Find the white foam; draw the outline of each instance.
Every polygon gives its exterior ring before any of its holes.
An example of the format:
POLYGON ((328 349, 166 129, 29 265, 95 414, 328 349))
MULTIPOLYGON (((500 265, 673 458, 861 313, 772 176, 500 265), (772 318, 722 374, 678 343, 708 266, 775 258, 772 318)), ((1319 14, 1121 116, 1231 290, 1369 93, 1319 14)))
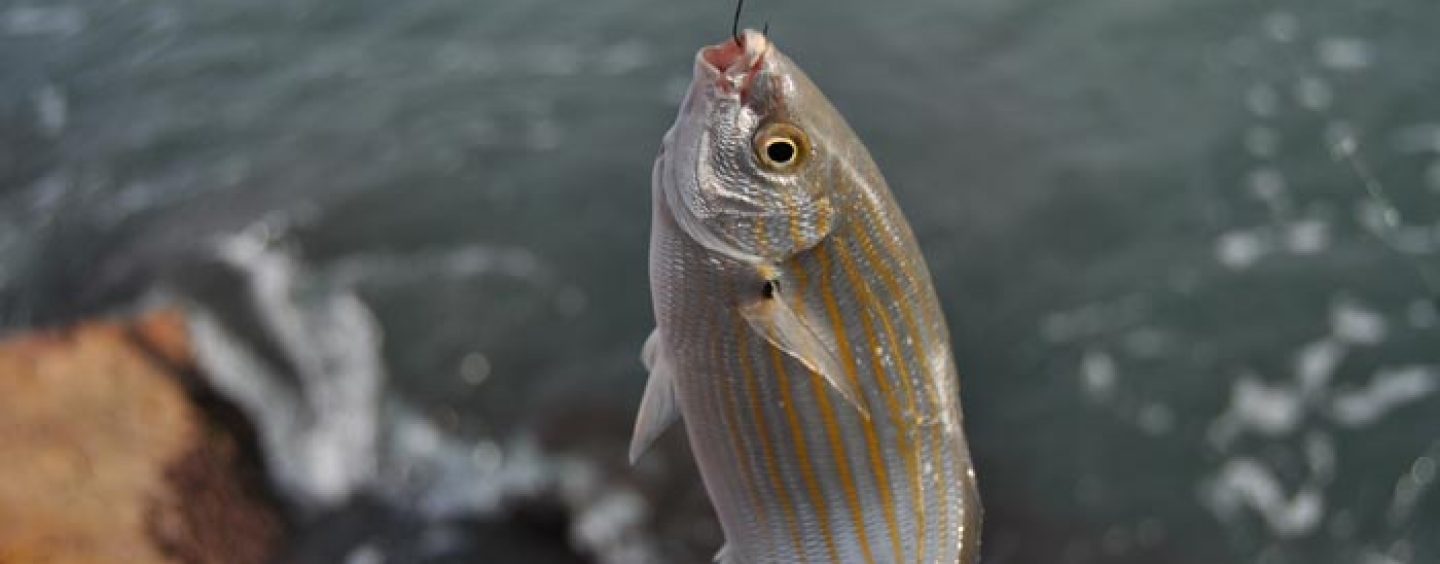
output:
POLYGON ((1330 236, 1329 224, 1319 219, 1307 219, 1290 223, 1285 234, 1286 249, 1297 255, 1310 255, 1322 252, 1329 246, 1330 236))
POLYGON ((589 505, 586 511, 576 517, 572 534, 577 537, 577 544, 584 546, 602 546, 618 544, 624 541, 624 536, 630 531, 643 524, 649 516, 647 504, 641 496, 630 490, 615 490, 589 505))
POLYGON ((1374 376, 1368 386, 1360 389, 1336 394, 1331 404, 1330 414, 1340 424, 1352 427, 1369 425, 1400 406, 1417 401, 1425 396, 1440 390, 1440 370, 1433 366, 1415 366, 1383 369, 1374 376))
POLYGON ((1350 37, 1326 37, 1320 39, 1316 45, 1316 57, 1322 66, 1339 71, 1354 71, 1363 69, 1371 65, 1374 58, 1373 49, 1369 42, 1362 39, 1350 37))
POLYGON ((1264 232, 1243 230, 1235 230, 1221 235, 1217 241, 1215 253, 1220 264, 1234 270, 1243 270, 1252 266, 1269 251, 1272 245, 1264 232))
POLYGON ((265 230, 253 229, 217 244, 217 255, 242 275, 248 296, 266 333, 273 337, 293 373, 283 377, 287 367, 275 366, 257 353, 218 316, 204 307, 193 308, 190 328, 200 364, 211 385, 236 404, 254 421, 274 479, 293 501, 308 509, 319 509, 342 501, 374 480, 376 465, 381 384, 385 378, 380 353, 380 330, 368 310, 353 293, 338 291, 317 295, 306 287, 301 267, 291 254, 269 246, 265 230))
POLYGON ((1288 435, 1296 430, 1304 415, 1304 400, 1299 390, 1289 385, 1269 385, 1253 375, 1245 375, 1233 382, 1229 407, 1212 424, 1209 430, 1209 438, 1218 448, 1225 449, 1240 434, 1251 431, 1268 436, 1288 435))
POLYGON ((1090 350, 1084 354, 1081 364, 1082 381, 1086 392, 1094 399, 1104 399, 1110 397, 1114 390, 1118 377, 1118 371, 1114 359, 1106 351, 1090 350))
POLYGON ((1204 491, 1204 499, 1214 512, 1223 520, 1229 521, 1235 518, 1242 508, 1249 508, 1259 515, 1273 534, 1283 537, 1293 537, 1310 533, 1318 527, 1324 515, 1324 498, 1321 492, 1311 487, 1302 487, 1292 496, 1287 496, 1282 485, 1270 470, 1256 459, 1236 458, 1228 461, 1204 491))
POLYGON ((1271 385, 1251 377, 1244 377, 1237 381, 1232 390, 1231 411, 1239 421, 1247 427, 1263 434, 1275 436, 1289 433, 1295 430, 1303 416, 1301 396, 1295 389, 1285 385, 1271 385))
POLYGON ((1335 301, 1331 309, 1331 333, 1342 342, 1361 345, 1374 345, 1384 340, 1387 333, 1387 322, 1381 314, 1365 307, 1352 300, 1343 299, 1335 301))
POLYGON ((1336 340, 1326 338, 1311 343, 1303 347, 1295 357, 1295 374, 1303 392, 1309 396, 1317 395, 1327 387, 1336 369, 1346 353, 1346 347, 1336 340))

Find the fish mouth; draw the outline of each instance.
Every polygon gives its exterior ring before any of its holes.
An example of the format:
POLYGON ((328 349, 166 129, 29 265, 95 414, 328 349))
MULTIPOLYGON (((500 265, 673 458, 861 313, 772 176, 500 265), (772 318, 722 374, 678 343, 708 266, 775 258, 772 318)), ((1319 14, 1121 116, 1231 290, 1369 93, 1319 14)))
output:
POLYGON ((711 79, 719 91, 728 94, 737 94, 743 97, 760 73, 771 45, 767 38, 761 33, 748 28, 741 35, 701 49, 697 56, 697 73, 711 79))

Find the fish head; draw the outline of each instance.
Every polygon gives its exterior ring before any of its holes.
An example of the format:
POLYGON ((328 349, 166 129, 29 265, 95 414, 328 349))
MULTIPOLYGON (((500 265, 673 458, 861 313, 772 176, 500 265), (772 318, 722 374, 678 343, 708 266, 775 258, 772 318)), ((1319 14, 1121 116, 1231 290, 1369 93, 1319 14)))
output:
POLYGON ((858 143, 843 119, 809 78, 763 34, 747 29, 742 36, 700 49, 696 56, 693 80, 655 166, 657 197, 663 196, 681 228, 706 248, 749 263, 780 262, 819 243, 833 228, 835 220, 829 180, 858 143))

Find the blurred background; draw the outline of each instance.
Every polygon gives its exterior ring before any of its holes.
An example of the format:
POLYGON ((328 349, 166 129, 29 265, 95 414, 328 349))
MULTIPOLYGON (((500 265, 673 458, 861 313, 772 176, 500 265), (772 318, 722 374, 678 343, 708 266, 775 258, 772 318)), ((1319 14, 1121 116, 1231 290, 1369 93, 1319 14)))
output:
MULTIPOLYGON (((0 0, 0 330, 13 337, 98 317, 181 303, 206 386, 245 416, 285 523, 277 560, 340 562, 705 562, 721 540, 679 433, 634 471, 622 459, 645 376, 636 355, 652 324, 646 273, 650 164, 687 83, 695 49, 726 37, 734 4, 720 1, 378 0, 0 0)), ((1440 5, 1428 0, 862 1, 751 0, 742 23, 770 25, 770 36, 822 87, 867 143, 907 212, 937 280, 962 374, 963 405, 986 508, 985 563, 1440 563, 1440 314, 1440 5)))

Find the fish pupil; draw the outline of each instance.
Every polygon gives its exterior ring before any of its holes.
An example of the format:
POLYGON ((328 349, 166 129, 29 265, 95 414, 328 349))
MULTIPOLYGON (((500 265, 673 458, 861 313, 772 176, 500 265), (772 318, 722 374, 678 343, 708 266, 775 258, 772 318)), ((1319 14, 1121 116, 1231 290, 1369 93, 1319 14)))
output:
POLYGON ((772 161, 779 164, 786 164, 794 159, 796 151, 795 145, 789 141, 779 140, 770 143, 766 147, 766 156, 772 161))

